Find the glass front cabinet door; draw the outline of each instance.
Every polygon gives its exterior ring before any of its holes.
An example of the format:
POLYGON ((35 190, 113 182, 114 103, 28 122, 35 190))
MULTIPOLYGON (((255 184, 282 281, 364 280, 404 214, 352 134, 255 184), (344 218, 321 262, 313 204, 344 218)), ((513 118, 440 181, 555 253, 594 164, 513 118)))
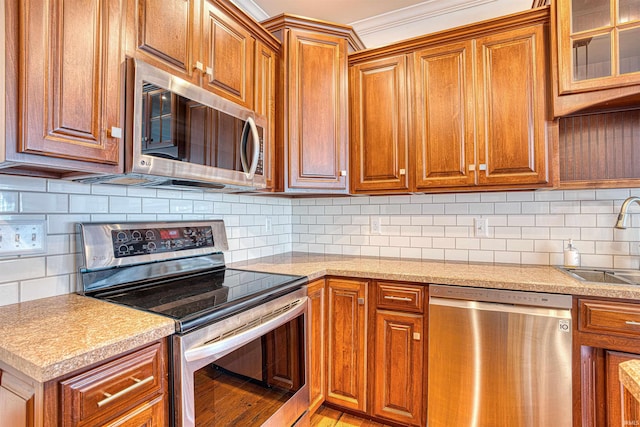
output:
POLYGON ((579 92, 638 84, 640 80, 640 0, 557 0, 557 23, 560 94, 579 92))

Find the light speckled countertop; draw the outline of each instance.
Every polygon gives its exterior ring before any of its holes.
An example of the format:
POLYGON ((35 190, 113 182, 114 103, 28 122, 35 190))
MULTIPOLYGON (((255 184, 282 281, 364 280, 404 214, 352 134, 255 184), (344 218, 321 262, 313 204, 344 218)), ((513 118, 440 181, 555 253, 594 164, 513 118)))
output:
POLYGON ((47 381, 136 348, 169 335, 175 332, 175 323, 171 319, 74 294, 68 294, 0 307, 0 361, 39 382, 47 381))
MULTIPOLYGON (((0 361, 39 382, 44 382, 172 334, 175 329, 174 320, 74 294, 65 295, 0 307, 0 361)), ((228 267, 308 276, 310 280, 328 275, 469 286, 620 298, 640 300, 640 286, 592 284, 579 281, 553 267, 542 266, 501 265, 411 260, 297 253, 288 253, 244 262, 231 263, 228 267)), ((640 371, 637 377, 640 383, 640 371)))
POLYGON ((284 254, 229 264, 230 267, 249 269, 287 274, 307 275, 310 280, 327 275, 344 276, 423 283, 444 284, 517 290, 630 299, 640 299, 640 286, 628 285, 591 283, 578 280, 554 267, 546 266, 529 266, 505 264, 475 264, 471 263, 407 260, 399 259, 298 253, 293 252, 284 254))

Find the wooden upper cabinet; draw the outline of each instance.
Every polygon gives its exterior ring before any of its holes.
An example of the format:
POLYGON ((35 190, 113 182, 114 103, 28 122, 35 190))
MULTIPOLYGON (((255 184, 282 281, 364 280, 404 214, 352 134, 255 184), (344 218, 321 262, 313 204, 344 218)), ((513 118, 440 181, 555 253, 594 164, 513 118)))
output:
POLYGON ((558 57, 560 94, 597 89, 615 86, 622 86, 640 83, 640 53, 636 47, 640 36, 640 3, 636 0, 560 0, 556 2, 557 14, 558 57))
POLYGON ((128 23, 127 46, 128 53, 156 66, 178 74, 181 78, 199 84, 199 73, 194 72, 194 61, 198 60, 194 55, 194 44, 198 27, 196 17, 197 10, 196 5, 199 0, 165 0, 161 2, 153 0, 128 0, 127 19, 128 23))
POLYGON ((473 43, 469 40, 421 50, 412 54, 415 80, 415 120, 413 129, 415 141, 415 185, 417 190, 426 190, 433 187, 445 187, 468 186, 475 184, 475 174, 468 170, 468 164, 475 164, 474 136, 473 43))
POLYGON ((289 75, 286 93, 288 104, 288 187, 294 189, 314 188, 318 189, 347 190, 347 144, 348 138, 347 117, 347 67, 346 62, 347 42, 343 38, 300 30, 292 30, 288 32, 287 48, 287 62, 289 75))
POLYGON ((151 0, 127 0, 126 43, 127 54, 165 70, 195 84, 201 85, 211 91, 242 106, 253 108, 253 84, 254 50, 255 38, 236 7, 223 0, 169 0, 160 2, 151 0))
POLYGON ((8 155, 8 159, 30 161, 24 154, 46 155, 41 162, 47 167, 63 166, 80 171, 121 171, 120 139, 113 137, 118 135, 122 117, 120 113, 123 88, 121 71, 120 26, 121 2, 116 0, 57 0, 46 2, 24 1, 19 9, 19 86, 20 125, 17 151, 8 155), (72 165, 58 162, 50 158, 78 160, 72 165))
POLYGON ((351 163, 352 167, 351 188, 352 193, 368 193, 402 191, 408 191, 410 187, 408 172, 408 141, 407 59, 404 54, 391 57, 360 63, 350 68, 351 112, 351 163))
POLYGON ((209 88, 213 92, 248 108, 253 108, 253 75, 254 39, 249 31, 222 11, 213 0, 203 0, 202 21, 201 52, 205 69, 203 85, 209 88))
POLYGON ((326 333, 327 341, 327 390, 326 401, 347 408, 359 411, 366 412, 367 372, 367 301, 368 281, 364 280, 329 278, 327 282, 327 329, 326 333))
POLYGON ((546 81, 545 41, 543 25, 534 25, 476 39, 477 77, 476 113, 477 117, 477 157, 478 185, 544 184, 548 181, 547 172, 548 155, 545 129, 546 81))
POLYGON ((554 39, 552 45, 554 81, 554 116, 563 116, 583 111, 620 107, 625 108, 640 103, 640 53, 637 48, 637 41, 640 36, 640 3, 636 0, 559 0, 552 2, 552 22, 554 39))
POLYGON ((348 189, 348 108, 347 54, 353 41, 352 28, 284 14, 261 23, 283 42, 283 68, 278 76, 282 83, 281 99, 278 104, 278 133, 284 141, 283 152, 283 190, 290 192, 309 192, 346 193, 348 189))
POLYGON ((277 173, 279 172, 276 167, 276 86, 278 56, 277 52, 262 42, 258 40, 255 46, 254 99, 254 109, 256 113, 267 118, 268 128, 265 135, 263 135, 265 148, 264 155, 264 173, 266 181, 266 188, 269 190, 277 190, 277 173))
POLYGON ((455 191, 461 189, 475 189, 479 186, 498 188, 536 188, 549 183, 547 129, 550 120, 546 117, 547 93, 546 31, 549 17, 548 8, 541 8, 401 42, 396 45, 350 55, 351 91, 351 108, 352 192, 369 194, 419 191, 455 191))

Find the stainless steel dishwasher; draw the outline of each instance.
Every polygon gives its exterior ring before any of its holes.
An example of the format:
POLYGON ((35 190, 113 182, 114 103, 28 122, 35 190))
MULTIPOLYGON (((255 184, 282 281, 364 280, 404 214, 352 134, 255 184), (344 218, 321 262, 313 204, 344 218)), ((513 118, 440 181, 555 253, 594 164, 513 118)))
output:
POLYGON ((572 427, 571 331, 571 296, 554 294, 436 285, 430 285, 429 290, 428 414, 428 427, 572 427))

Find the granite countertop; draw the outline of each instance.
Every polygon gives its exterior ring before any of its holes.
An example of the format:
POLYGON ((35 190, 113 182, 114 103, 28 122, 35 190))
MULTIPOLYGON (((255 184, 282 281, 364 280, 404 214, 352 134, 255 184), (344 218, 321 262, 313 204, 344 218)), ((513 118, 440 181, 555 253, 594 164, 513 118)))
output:
POLYGON ((75 294, 68 294, 0 307, 0 361, 18 371, 39 382, 47 381, 136 348, 175 333, 175 323, 171 319, 82 296, 75 294))
MULTIPOLYGON (((175 330, 174 320, 167 318, 75 294, 64 295, 0 307, 0 362, 13 368, 39 382, 47 381, 109 358, 172 334, 175 330)), ((613 285, 582 282, 553 267, 462 263, 332 255, 309 254, 292 252, 248 261, 232 263, 228 267, 286 274, 305 275, 311 280, 328 275, 414 282, 443 284, 619 298, 640 300, 640 287, 629 285, 613 285)))
POLYGON ((640 299, 640 286, 583 282, 552 266, 534 266, 507 264, 477 264, 471 263, 410 260, 387 258, 312 254, 291 252, 289 253, 229 264, 230 267, 286 274, 306 275, 311 280, 327 275, 343 276, 437 284, 443 284, 566 294, 631 299, 640 299))
POLYGON ((634 397, 634 398, 640 402, 640 360, 631 360, 624 362, 619 365, 619 374, 620 380, 623 385, 634 397))

